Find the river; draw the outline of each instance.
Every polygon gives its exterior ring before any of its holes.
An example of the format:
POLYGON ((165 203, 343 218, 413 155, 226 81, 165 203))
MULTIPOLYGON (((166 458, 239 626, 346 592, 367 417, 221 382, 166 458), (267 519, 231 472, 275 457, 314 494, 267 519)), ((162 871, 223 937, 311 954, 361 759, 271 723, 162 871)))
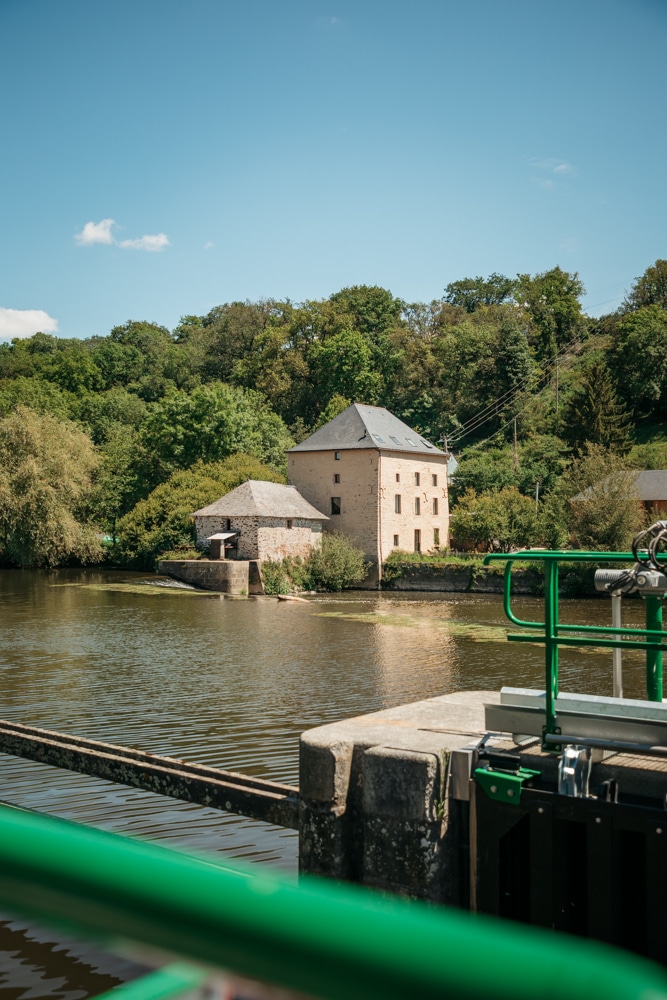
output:
MULTIPOLYGON (((52 572, 0 571, 2 718, 297 784, 299 734, 309 727, 461 689, 497 689, 502 685, 543 687, 543 654, 540 647, 510 644, 499 595, 351 592, 338 595, 314 595, 305 603, 279 602, 273 598, 235 599, 189 590, 154 575, 94 570, 64 570, 52 572)), ((292 873, 297 869, 297 835, 293 832, 0 754, 0 800, 183 849, 218 852, 250 862, 262 862, 292 873)), ((45 943, 37 934, 26 944, 24 924, 8 921, 0 938, 0 987, 13 1000, 29 995, 16 986, 25 972, 31 997, 54 996, 75 1000, 107 987, 65 977, 61 986, 47 988, 48 964, 30 950, 45 943), (39 988, 24 970, 31 963, 41 971, 39 988)), ((611 694, 610 654, 570 651, 561 653, 561 689, 611 694)), ((577 623, 609 623, 609 601, 562 601, 561 620, 577 623)), ((626 661, 625 696, 643 697, 642 661, 638 655, 626 661)), ((542 618, 540 598, 519 598, 516 603, 520 617, 542 618)), ((629 601, 625 621, 640 623, 641 604, 629 601)))

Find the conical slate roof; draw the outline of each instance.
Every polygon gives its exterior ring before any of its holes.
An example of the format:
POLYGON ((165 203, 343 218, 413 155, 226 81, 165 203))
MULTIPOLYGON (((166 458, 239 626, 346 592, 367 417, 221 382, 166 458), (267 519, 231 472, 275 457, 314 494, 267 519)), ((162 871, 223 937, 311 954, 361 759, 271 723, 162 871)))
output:
POLYGON ((290 452, 319 451, 375 448, 384 451, 397 451, 418 454, 445 455, 442 451, 422 437, 415 431, 384 408, 359 404, 355 403, 299 444, 289 449, 290 452))
POLYGON ((328 520, 327 516, 318 511, 302 497, 295 487, 271 482, 249 480, 206 507, 194 512, 193 516, 216 515, 226 517, 251 516, 296 518, 315 520, 328 520))

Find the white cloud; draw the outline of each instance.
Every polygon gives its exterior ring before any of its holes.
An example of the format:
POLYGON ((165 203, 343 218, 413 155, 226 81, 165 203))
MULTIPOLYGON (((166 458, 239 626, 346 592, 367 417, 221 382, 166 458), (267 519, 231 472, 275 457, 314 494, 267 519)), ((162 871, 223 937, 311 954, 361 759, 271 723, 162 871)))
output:
POLYGON ((152 252, 159 252, 164 250, 170 243, 167 235, 163 233, 152 235, 145 235, 140 238, 133 239, 129 239, 118 242, 118 246, 125 249, 137 249, 152 252))
POLYGON ((113 219, 104 219, 98 223, 91 221, 86 223, 82 231, 74 236, 76 243, 81 246, 97 244, 113 244, 115 241, 111 233, 111 227, 116 224, 113 219))
POLYGON ((333 25, 340 24, 341 22, 341 18, 335 16, 331 16, 330 18, 330 22, 329 23, 333 25))
POLYGON ((555 158, 548 158, 540 160, 532 158, 530 162, 532 167, 560 176, 572 176, 576 175, 576 170, 574 166, 566 161, 555 158))
POLYGON ((152 235, 144 235, 140 238, 128 239, 119 241, 114 236, 111 231, 116 224, 113 219, 104 219, 98 223, 89 220, 80 233, 75 234, 74 238, 77 244, 81 246, 100 244, 114 245, 124 249, 137 249, 152 252, 160 252, 170 245, 168 237, 163 233, 152 235))
POLYGON ((211 241, 209 241, 204 245, 204 249, 207 250, 211 249, 215 247, 215 243, 211 241))
POLYGON ((58 321, 42 310, 19 310, 0 307, 0 339, 19 338, 31 337, 35 332, 52 333, 58 332, 58 321))

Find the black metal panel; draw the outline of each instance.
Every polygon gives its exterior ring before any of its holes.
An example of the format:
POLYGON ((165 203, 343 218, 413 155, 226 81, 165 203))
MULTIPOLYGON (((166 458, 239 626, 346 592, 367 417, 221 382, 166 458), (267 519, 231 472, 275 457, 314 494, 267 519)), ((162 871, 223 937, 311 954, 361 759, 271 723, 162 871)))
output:
POLYGON ((474 880, 471 905, 481 911, 612 943, 667 964, 667 813, 652 802, 648 806, 610 800, 561 796, 548 788, 524 788, 518 806, 491 800, 477 784, 471 812, 474 880))

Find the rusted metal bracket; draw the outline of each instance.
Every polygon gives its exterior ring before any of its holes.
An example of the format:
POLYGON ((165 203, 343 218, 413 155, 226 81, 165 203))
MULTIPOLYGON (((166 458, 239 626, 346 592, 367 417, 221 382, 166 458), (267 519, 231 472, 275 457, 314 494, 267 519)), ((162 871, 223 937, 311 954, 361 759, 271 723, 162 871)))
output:
POLYGON ((0 751, 9 754, 197 804, 230 812, 292 829, 298 829, 299 795, 298 788, 211 767, 187 762, 134 749, 0 720, 0 751))

